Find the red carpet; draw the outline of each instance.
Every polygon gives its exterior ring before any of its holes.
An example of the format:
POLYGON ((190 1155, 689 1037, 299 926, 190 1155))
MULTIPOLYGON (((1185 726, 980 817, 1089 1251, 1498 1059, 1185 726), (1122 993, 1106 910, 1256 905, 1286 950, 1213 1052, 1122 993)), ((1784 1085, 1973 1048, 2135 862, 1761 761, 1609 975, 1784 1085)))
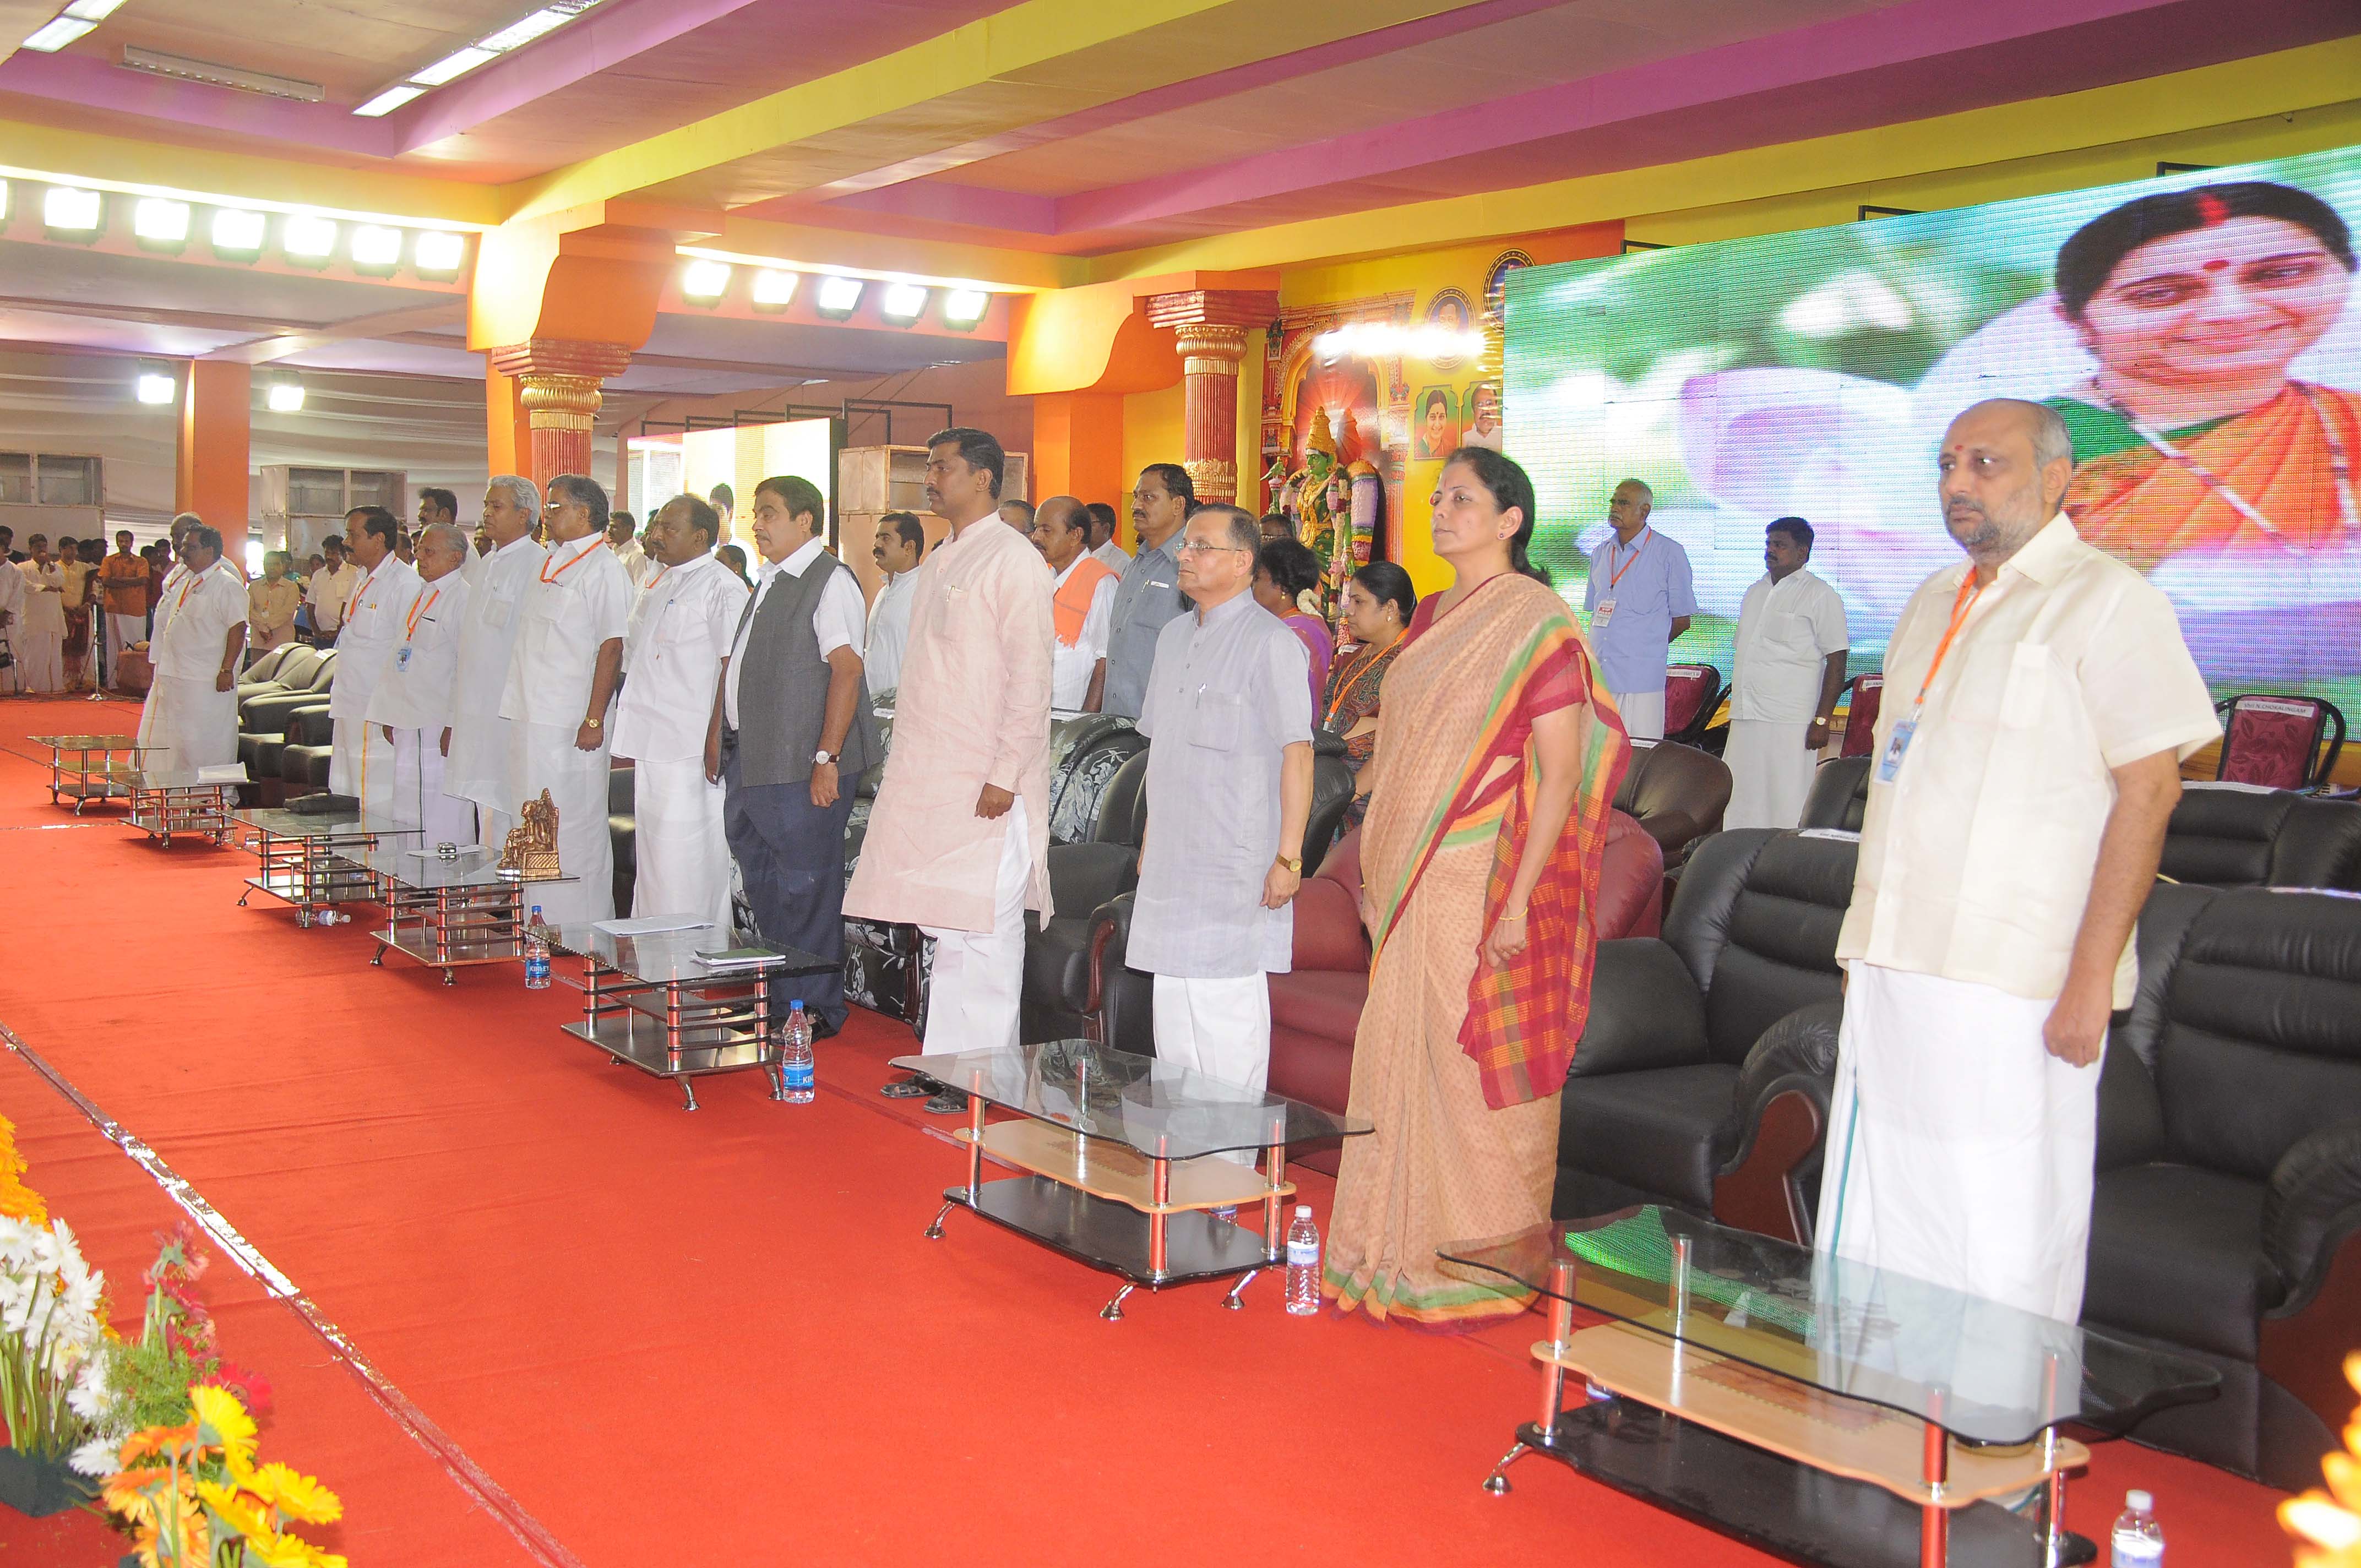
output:
MULTIPOLYGON (((160 851, 115 824, 26 831, 60 819, 16 738, 114 710, 76 704, 0 704, 0 1021, 186 1178, 565 1552, 584 1563, 1198 1563, 1231 1553, 1310 1562, 1465 1563, 1576 1552, 1587 1565, 1760 1563, 1767 1559, 1534 1459, 1501 1500, 1477 1486, 1533 1402, 1535 1317, 1461 1339, 1280 1313, 1278 1279, 1257 1280, 1238 1314, 1209 1286, 1134 1296, 1119 1326, 1096 1319, 1112 1282, 961 1213, 940 1244, 920 1234, 962 1166, 940 1123, 873 1093, 908 1032, 866 1014, 820 1053, 821 1097, 807 1108, 771 1103, 751 1076, 708 1080, 691 1116, 673 1091, 560 1035, 573 992, 526 993, 511 967, 467 972, 451 991, 396 956, 378 970, 358 927, 300 930, 279 906, 234 907, 250 857, 186 843, 160 851)), ((205 1282, 231 1353, 273 1378, 280 1401, 264 1451, 317 1474, 348 1501, 341 1544, 358 1563, 505 1563, 533 1559, 368 1396, 295 1311, 219 1264, 205 1282)), ((87 1237, 93 1261, 131 1282, 172 1210, 149 1179, 19 1062, 0 1058, 0 1108, 24 1129, 29 1182, 87 1237)), ((2178 1564, 2285 1563, 2268 1492, 2199 1465, 2116 1443, 2070 1491, 2073 1522, 2100 1530, 2131 1485, 2156 1490, 2178 1564)), ((0 1523, 0 1555, 12 1564, 112 1561, 97 1531, 0 1523)))

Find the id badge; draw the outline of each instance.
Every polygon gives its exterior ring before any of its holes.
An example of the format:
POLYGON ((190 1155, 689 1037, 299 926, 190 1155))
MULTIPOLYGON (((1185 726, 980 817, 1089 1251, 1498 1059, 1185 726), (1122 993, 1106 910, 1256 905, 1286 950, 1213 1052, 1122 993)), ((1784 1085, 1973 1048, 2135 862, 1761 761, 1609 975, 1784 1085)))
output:
POLYGON ((1906 719, 1897 723, 1890 735, 1889 741, 1877 770, 1877 780, 1889 783, 1895 780, 1915 732, 1916 719, 1906 719))
POLYGON ((405 673, 412 657, 412 650, 409 645, 403 645, 397 650, 396 665, 398 673, 405 673))
POLYGON ((1591 629, 1594 632, 1604 630, 1609 626, 1615 610, 1617 599, 1608 598, 1600 601, 1593 611, 1591 617, 1591 629))

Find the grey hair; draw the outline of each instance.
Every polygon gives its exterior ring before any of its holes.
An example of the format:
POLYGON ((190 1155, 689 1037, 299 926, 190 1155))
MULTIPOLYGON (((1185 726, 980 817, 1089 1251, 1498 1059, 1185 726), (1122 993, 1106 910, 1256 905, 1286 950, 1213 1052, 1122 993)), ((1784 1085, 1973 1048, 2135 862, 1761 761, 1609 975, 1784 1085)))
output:
POLYGON ((2037 466, 2045 467, 2053 462, 2063 459, 2071 465, 2074 456, 2070 430, 2059 410, 2043 403, 2026 402, 2020 405, 2030 411, 2033 423, 2033 446, 2037 466))
POLYGON ((538 487, 530 478, 508 473, 492 477, 487 483, 487 492, 497 490, 506 493, 511 505, 525 514, 530 523, 538 522, 542 509, 542 499, 538 487))
POLYGON ((1645 482, 1633 477, 1627 477, 1618 482, 1615 488, 1619 490, 1627 488, 1635 488, 1652 510, 1654 496, 1653 488, 1645 482))
POLYGON ((1228 543, 1231 547, 1243 550, 1258 560, 1262 545, 1259 519, 1254 514, 1239 507, 1224 503, 1201 504, 1191 515, 1191 519, 1208 513, 1226 514, 1228 543))
POLYGON ((467 534, 454 522, 438 521, 429 525, 419 532, 414 543, 417 547, 423 548, 428 540, 440 535, 447 536, 452 546, 461 552, 463 556, 471 552, 471 543, 467 534))

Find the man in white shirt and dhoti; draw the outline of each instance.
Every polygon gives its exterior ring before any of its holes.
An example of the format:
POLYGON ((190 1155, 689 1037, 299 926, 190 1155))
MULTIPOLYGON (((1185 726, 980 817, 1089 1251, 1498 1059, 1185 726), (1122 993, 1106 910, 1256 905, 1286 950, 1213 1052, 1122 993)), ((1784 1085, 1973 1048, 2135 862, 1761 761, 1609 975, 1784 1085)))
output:
MULTIPOLYGON (((998 442, 985 432, 961 428, 931 438, 926 478, 929 505, 952 529, 920 565, 891 749, 843 912, 854 917, 916 924, 936 941, 924 1045, 930 1054, 1016 1045, 1027 907, 1052 915, 1046 865, 1052 630, 1049 569, 1029 542, 995 515, 1005 460, 998 442)), ((929 1104, 955 1110, 957 1101, 939 1095, 929 1104)))
POLYGON ((871 554, 885 578, 869 609, 862 653, 863 677, 873 696, 896 688, 902 663, 907 642, 917 569, 924 555, 926 541, 920 519, 907 511, 885 512, 879 521, 871 554))
POLYGON ((247 602, 245 581, 223 557, 221 538, 216 530, 200 525, 181 533, 181 565, 188 568, 180 586, 172 590, 172 613, 149 648, 153 674, 137 730, 140 745, 159 749, 148 765, 160 772, 181 773, 237 762, 236 670, 246 643, 247 602))
POLYGON ((2169 817, 2180 795, 2179 762, 2221 732, 2169 600, 2130 567, 2081 542, 2059 506, 2074 467, 2067 429, 2052 409, 2004 399, 1974 405, 1952 422, 1940 447, 1938 491, 1948 529, 1969 558, 1929 577, 1905 606, 1890 641, 1855 886, 1837 949, 1849 978, 1816 1239, 1821 1252, 2070 1324, 2081 1315, 2092 1198, 2098 1066, 2112 1011, 2134 1000, 2134 925, 2154 881, 2169 817))
POLYGON ((337 659, 330 691, 330 714, 334 727, 329 790, 359 800, 365 812, 376 816, 389 808, 393 792, 392 748, 380 729, 368 722, 368 705, 403 635, 402 618, 415 596, 419 575, 394 553, 400 525, 390 511, 374 506, 356 509, 346 515, 347 549, 362 574, 342 605, 337 659))
POLYGON ((401 634, 369 702, 367 719, 379 728, 393 751, 389 810, 395 820, 421 827, 427 848, 445 843, 465 846, 478 842, 473 802, 445 791, 446 748, 457 677, 458 639, 471 589, 459 568, 469 552, 467 538, 453 522, 436 521, 416 536, 415 550, 419 583, 401 619, 401 634))
POLYGON ((324 648, 337 645, 344 611, 363 575, 347 557, 346 537, 333 534, 322 543, 323 568, 313 573, 304 587, 304 602, 312 608, 315 645, 324 648))
POLYGON ((1059 711, 1096 712, 1102 707, 1107 651, 1120 573, 1088 552, 1088 512, 1075 498, 1060 496, 1045 500, 1038 510, 1033 541, 1052 571, 1052 707, 1059 711))
POLYGON ((1126 963, 1153 976, 1156 1056, 1258 1095, 1267 1083, 1271 1027, 1267 976, 1291 967, 1292 900, 1301 883, 1313 770, 1307 652, 1295 631, 1255 601, 1251 590, 1261 540, 1257 518, 1235 506, 1207 504, 1191 515, 1180 546, 1180 587, 1195 605, 1160 631, 1137 728, 1151 740, 1146 781, 1147 828, 1126 963))
POLYGON ((606 544, 609 503, 604 489, 584 475, 558 475, 550 480, 544 513, 552 547, 520 603, 521 627, 500 712, 511 724, 510 775, 519 803, 548 792, 558 812, 558 854, 564 881, 544 884, 537 900, 552 925, 606 919, 614 916, 609 785, 609 740, 607 720, 619 679, 632 590, 624 568, 606 544))
POLYGON ((31 558, 13 567, 0 565, 0 569, 17 573, 23 594, 19 629, 10 636, 16 660, 16 689, 21 693, 42 694, 63 691, 64 574, 58 561, 51 554, 47 535, 34 532, 27 541, 31 558))
POLYGON ((443 790, 475 803, 480 843, 499 848, 516 824, 522 792, 510 776, 512 745, 510 722, 500 715, 522 620, 521 607, 527 587, 537 580, 548 551, 532 537, 541 513, 541 494, 532 480, 507 474, 489 480, 480 525, 491 547, 489 554, 473 556, 463 569, 469 591, 457 632, 455 693, 449 723, 443 790))
POLYGON ((1776 520, 1766 528, 1765 576, 1747 588, 1735 630, 1730 729, 1724 756, 1733 780, 1724 827, 1793 829, 1798 826, 1821 750, 1828 744, 1830 718, 1844 685, 1849 637, 1843 602, 1834 587, 1807 569, 1815 535, 1807 521, 1791 516, 1776 520))
MULTIPOLYGON (((730 628, 709 769, 728 791, 723 820, 761 938, 830 960, 829 971, 796 977, 794 986, 818 1036, 835 1035, 846 1017, 842 979, 845 837, 858 780, 883 754, 858 646, 863 630, 858 579, 822 545, 826 502, 817 487, 798 476, 776 476, 760 481, 752 500, 752 538, 760 556, 754 589, 730 628)), ((773 1007, 783 1011, 791 994, 774 988, 773 1007)))
POLYGON ((1588 634, 1597 654, 1598 670, 1634 743, 1660 740, 1664 735, 1668 645, 1687 630, 1697 609, 1689 560, 1680 543, 1652 526, 1653 489, 1641 480, 1626 478, 1612 491, 1608 512, 1614 533, 1591 551, 1585 596, 1588 634))
POLYGON ((612 751, 633 765, 633 915, 688 916, 731 931, 730 851, 723 834, 723 791, 706 767, 717 683, 748 591, 713 555, 719 523, 709 505, 684 495, 660 508, 650 529, 654 570, 638 596, 626 627, 623 688, 616 707, 612 751))

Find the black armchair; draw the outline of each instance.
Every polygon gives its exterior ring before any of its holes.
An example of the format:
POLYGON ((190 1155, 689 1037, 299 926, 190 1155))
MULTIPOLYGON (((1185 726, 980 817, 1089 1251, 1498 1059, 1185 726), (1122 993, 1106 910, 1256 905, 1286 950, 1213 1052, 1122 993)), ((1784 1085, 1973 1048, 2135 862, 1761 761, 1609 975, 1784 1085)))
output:
POLYGON ((2361 889, 2361 803, 2317 798, 2289 791, 2201 784, 2186 785, 2169 820, 2160 872, 2172 881, 2221 888, 2260 886, 2361 889))
POLYGON ((336 663, 336 653, 332 650, 320 657, 303 684, 280 691, 264 691, 239 703, 239 723, 241 733, 269 735, 283 734, 289 717, 298 708, 327 701, 336 663))
POLYGON ((1029 911, 1020 1016, 1020 1038, 1034 1041, 1092 1036, 1097 1025, 1093 1012, 1074 1003, 1088 1000, 1093 921, 1102 906, 1136 887, 1144 806, 1147 752, 1141 750, 1125 759, 1101 792, 1091 839, 1082 842, 1051 844, 1046 857, 1054 913, 1047 923, 1029 911))
POLYGON ((1862 827, 1872 758, 1847 755, 1819 762, 1798 824, 1802 829, 1830 829, 1859 832, 1862 827))

